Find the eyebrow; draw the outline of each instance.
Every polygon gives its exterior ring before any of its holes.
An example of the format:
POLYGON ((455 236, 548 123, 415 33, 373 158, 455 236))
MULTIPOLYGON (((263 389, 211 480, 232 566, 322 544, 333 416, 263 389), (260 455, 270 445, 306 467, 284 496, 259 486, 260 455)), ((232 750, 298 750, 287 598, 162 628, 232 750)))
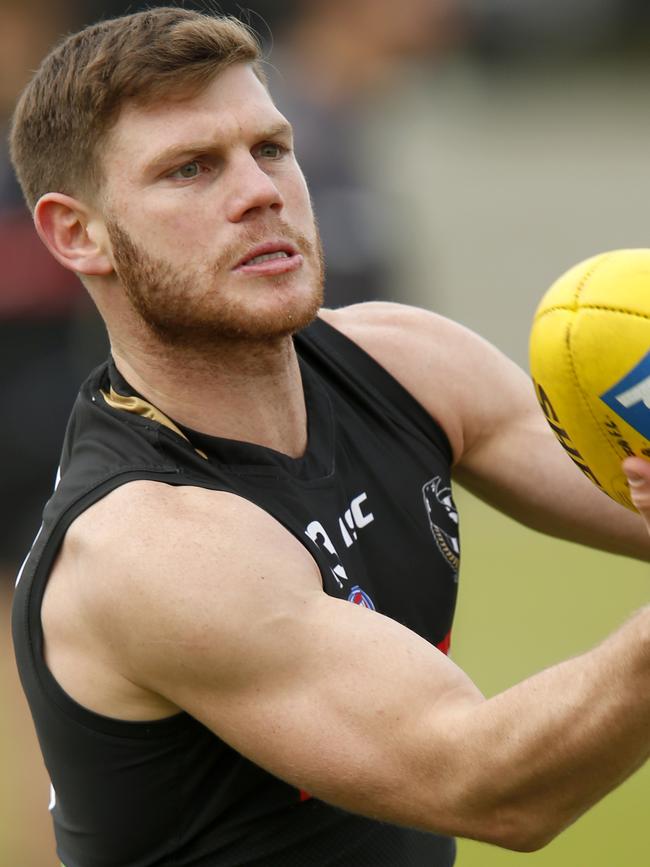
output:
MULTIPOLYGON (((213 139, 191 141, 169 146, 150 159, 144 166, 144 170, 147 174, 154 172, 183 158, 193 154, 210 152, 219 149, 219 144, 213 139)), ((263 130, 256 136, 259 141, 263 141, 283 136, 292 136, 292 127, 288 122, 283 120, 263 130)))

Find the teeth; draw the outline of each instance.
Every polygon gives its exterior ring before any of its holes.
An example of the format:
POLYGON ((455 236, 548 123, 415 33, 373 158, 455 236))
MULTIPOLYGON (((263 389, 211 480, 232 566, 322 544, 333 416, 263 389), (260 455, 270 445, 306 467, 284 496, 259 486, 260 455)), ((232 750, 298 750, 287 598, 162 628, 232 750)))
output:
POLYGON ((269 260, 283 258, 288 258, 288 254, 282 250, 277 252, 260 255, 249 260, 246 264, 251 265, 262 263, 269 260))

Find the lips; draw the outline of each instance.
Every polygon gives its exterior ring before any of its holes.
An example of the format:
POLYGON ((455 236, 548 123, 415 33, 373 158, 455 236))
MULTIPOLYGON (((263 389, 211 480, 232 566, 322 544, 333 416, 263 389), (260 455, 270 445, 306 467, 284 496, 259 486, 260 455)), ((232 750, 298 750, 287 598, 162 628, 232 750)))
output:
POLYGON ((257 246, 248 251, 232 271, 243 275, 264 277, 283 274, 299 269, 303 263, 303 257, 292 244, 284 241, 270 241, 257 246))
POLYGON ((296 255, 297 252, 293 245, 283 241, 271 241, 259 245, 248 251, 244 257, 237 263, 236 268, 255 266, 265 262, 280 259, 286 259, 296 255))

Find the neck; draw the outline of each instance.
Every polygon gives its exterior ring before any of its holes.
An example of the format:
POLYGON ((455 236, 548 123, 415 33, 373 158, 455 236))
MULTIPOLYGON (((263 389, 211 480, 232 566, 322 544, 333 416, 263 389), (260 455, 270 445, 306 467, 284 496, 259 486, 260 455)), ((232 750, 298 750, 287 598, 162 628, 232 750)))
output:
POLYGON ((112 352, 118 370, 142 396, 177 423, 206 434, 258 444, 295 457, 303 455, 307 444, 307 419, 300 371, 292 337, 287 336, 265 341, 222 341, 208 353, 190 348, 179 348, 113 341, 112 352))

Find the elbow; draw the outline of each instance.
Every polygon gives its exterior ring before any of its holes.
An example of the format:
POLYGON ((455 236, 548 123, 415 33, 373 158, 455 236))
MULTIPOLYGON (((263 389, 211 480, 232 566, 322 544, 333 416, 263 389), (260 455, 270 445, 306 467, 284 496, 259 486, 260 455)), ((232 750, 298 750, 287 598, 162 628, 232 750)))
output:
POLYGON ((485 796, 478 798, 474 797, 468 802, 460 803, 456 801, 449 805, 449 810, 441 821, 430 823, 428 830, 471 839, 516 852, 529 853, 539 851, 555 839, 570 822, 553 810, 537 803, 515 803, 512 799, 496 801, 485 796))
POLYGON ((563 829, 554 823, 547 817, 514 809, 509 815, 486 816, 480 827, 471 832, 471 838, 505 849, 525 853, 531 853, 540 850, 550 843, 563 829))
POLYGON ((496 845, 509 850, 524 853, 532 853, 540 850, 550 843, 557 835, 558 832, 549 832, 545 829, 540 829, 534 827, 530 828, 517 829, 504 835, 500 841, 496 841, 496 845))
POLYGON ((455 836, 466 837, 511 851, 530 853, 541 850, 554 840, 581 812, 573 810, 575 803, 569 802, 536 776, 532 781, 529 774, 522 782, 520 773, 502 771, 506 762, 483 761, 464 762, 464 766, 453 765, 451 774, 447 777, 443 812, 446 819, 456 826, 452 832, 455 836))
POLYGON ((447 804, 448 811, 446 815, 453 835, 472 839, 508 850, 525 853, 539 851, 551 842, 568 824, 566 815, 561 815, 554 805, 536 798, 530 799, 520 792, 516 793, 496 792, 483 785, 464 790, 463 796, 453 797, 447 804))

